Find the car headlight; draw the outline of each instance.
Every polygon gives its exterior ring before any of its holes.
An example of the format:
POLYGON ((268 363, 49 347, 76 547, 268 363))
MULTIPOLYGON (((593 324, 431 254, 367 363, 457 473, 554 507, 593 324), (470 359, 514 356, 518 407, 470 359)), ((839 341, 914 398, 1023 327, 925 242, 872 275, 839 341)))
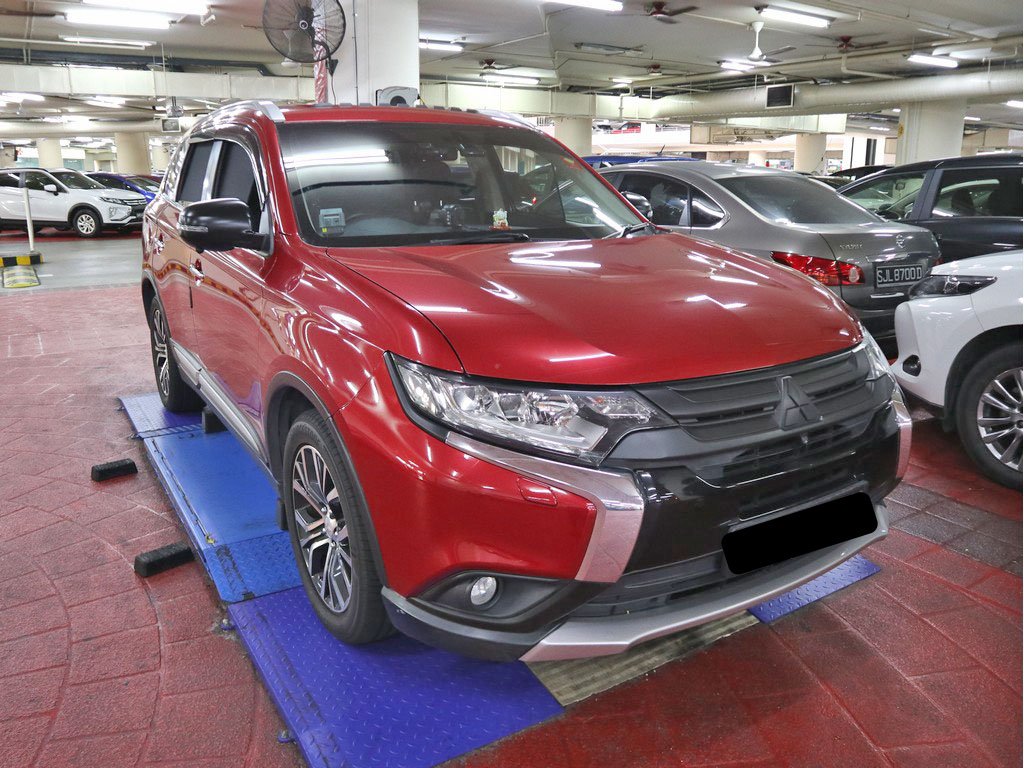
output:
POLYGON ((947 275, 933 274, 915 283, 910 289, 908 294, 910 298, 968 295, 995 282, 997 278, 986 276, 972 276, 951 274, 947 275))
POLYGON ((862 324, 860 327, 863 339, 862 343, 867 353, 873 374, 872 378, 877 378, 882 375, 887 375, 892 376, 891 370, 886 356, 876 341, 865 328, 862 324))
POLYGON ((110 204, 122 206, 126 206, 130 205, 122 199, 113 197, 100 197, 101 200, 110 204))
POLYGON ((454 431, 492 443, 496 442, 530 452, 540 451, 571 457, 594 465, 599 464, 622 437, 635 430, 671 426, 674 422, 637 394, 626 390, 583 390, 544 387, 485 379, 434 369, 393 356, 397 384, 419 416, 454 431))

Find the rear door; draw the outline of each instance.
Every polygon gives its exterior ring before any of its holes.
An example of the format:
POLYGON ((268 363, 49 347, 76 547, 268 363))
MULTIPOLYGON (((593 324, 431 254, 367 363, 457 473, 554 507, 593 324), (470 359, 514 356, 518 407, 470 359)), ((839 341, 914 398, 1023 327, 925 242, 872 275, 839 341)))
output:
MULTIPOLYGON (((237 248, 226 251, 205 251, 194 260, 196 279, 194 290, 194 320, 200 355, 207 372, 235 408, 250 420, 250 427, 257 428, 261 421, 262 397, 259 386, 258 344, 265 331, 261 323, 264 300, 264 275, 268 255, 247 249, 237 248)), ((268 225, 263 221, 264 203, 264 187, 257 180, 257 161, 243 145, 231 140, 218 140, 210 165, 214 169, 211 198, 240 198, 249 208, 251 230, 256 231, 268 225)))
POLYGON ((930 229, 939 241, 943 261, 950 261, 1010 249, 1022 248, 1022 195, 1021 190, 1022 174, 1020 165, 988 167, 946 169, 939 171, 932 198, 920 213, 917 223, 930 229))

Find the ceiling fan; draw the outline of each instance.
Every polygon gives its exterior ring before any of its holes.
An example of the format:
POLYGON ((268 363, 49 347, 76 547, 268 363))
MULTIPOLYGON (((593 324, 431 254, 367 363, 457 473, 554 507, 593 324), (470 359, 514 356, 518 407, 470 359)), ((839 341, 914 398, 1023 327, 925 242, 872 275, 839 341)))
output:
POLYGON ((764 21, 755 21, 750 25, 755 34, 754 46, 751 52, 748 54, 747 59, 754 62, 769 63, 779 63, 781 61, 772 57, 794 50, 796 50, 795 46, 785 46, 765 52, 761 50, 759 43, 759 36, 764 26, 764 21))
POLYGON ((856 50, 861 50, 880 47, 888 45, 888 41, 880 41, 872 43, 861 43, 853 42, 852 36, 848 35, 844 35, 836 38, 832 38, 830 44, 808 44, 808 47, 834 48, 841 53, 847 53, 856 50))
POLYGON ((689 6, 673 9, 668 8, 668 2, 656 1, 645 5, 642 13, 620 14, 622 13, 608 14, 616 17, 627 16, 642 16, 655 19, 658 21, 669 24, 673 24, 677 23, 675 17, 681 15, 697 10, 698 6, 689 6))

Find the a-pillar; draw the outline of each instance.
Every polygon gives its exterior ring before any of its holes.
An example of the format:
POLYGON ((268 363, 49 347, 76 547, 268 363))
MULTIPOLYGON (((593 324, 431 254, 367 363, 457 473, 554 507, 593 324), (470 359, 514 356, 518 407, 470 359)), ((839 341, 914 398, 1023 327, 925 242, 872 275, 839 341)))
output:
POLYGON ((127 175, 146 174, 150 173, 150 162, 148 148, 148 142, 146 134, 141 132, 116 132, 114 135, 116 151, 116 169, 118 173, 127 175))
POLYGON ((418 91, 420 82, 418 1, 414 0, 341 0, 347 21, 347 34, 334 57, 338 61, 327 100, 339 103, 376 103, 378 90, 392 86, 410 88, 418 91))
POLYGON ((60 140, 55 138, 40 138, 36 140, 36 146, 38 154, 38 163, 40 167, 49 169, 62 168, 63 162, 60 140))
POLYGON ((794 170, 801 173, 818 174, 824 173, 826 166, 827 134, 821 133, 797 133, 796 137, 794 159, 794 170))
POLYGON ((935 102, 917 102, 903 105, 901 109, 895 160, 897 165, 926 160, 960 156, 963 142, 963 130, 966 105, 965 101, 939 101, 935 102))
POLYGON ((593 130, 591 118, 565 117, 555 117, 554 122, 554 137, 565 145, 576 154, 583 156, 592 154, 593 148, 592 142, 593 130))
POLYGON ((751 165, 763 166, 767 165, 767 151, 763 150, 750 150, 748 153, 747 163, 751 165))

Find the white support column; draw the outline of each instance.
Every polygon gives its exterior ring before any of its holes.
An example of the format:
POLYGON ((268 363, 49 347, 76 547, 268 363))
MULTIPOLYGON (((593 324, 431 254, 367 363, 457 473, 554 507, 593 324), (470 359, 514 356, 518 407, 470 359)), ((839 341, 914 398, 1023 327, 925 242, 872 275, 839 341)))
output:
POLYGON ((142 133, 115 132, 114 137, 117 156, 116 163, 117 172, 123 174, 148 174, 150 170, 150 164, 147 135, 142 133))
POLYGON ((747 161, 749 165, 765 166, 767 162, 767 151, 763 150, 755 150, 753 149, 748 151, 748 156, 747 161))
POLYGON ((154 171, 165 171, 169 164, 170 159, 168 150, 166 145, 162 143, 150 144, 150 162, 151 166, 154 171))
POLYGON ((36 140, 36 146, 38 153, 38 163, 41 168, 59 168, 63 166, 63 161, 60 140, 55 138, 40 138, 36 140))
POLYGON ((824 172, 826 167, 827 134, 821 133, 797 133, 796 137, 794 159, 794 170, 803 173, 820 174, 824 172))
POLYGON ((338 62, 328 94, 329 100, 338 103, 375 103, 377 91, 392 86, 408 87, 419 91, 419 29, 417 0, 390 0, 386 3, 379 0, 341 0, 347 22, 346 36, 335 56, 338 62))
POLYGON ((592 122, 591 118, 563 118, 555 117, 554 122, 554 137, 575 153, 582 156, 592 154, 593 149, 592 140, 593 133, 592 122))
POLYGON ((965 101, 943 101, 939 102, 917 102, 904 105, 901 109, 896 152, 896 164, 900 165, 918 161, 960 156, 963 142, 963 130, 966 105, 965 101))

